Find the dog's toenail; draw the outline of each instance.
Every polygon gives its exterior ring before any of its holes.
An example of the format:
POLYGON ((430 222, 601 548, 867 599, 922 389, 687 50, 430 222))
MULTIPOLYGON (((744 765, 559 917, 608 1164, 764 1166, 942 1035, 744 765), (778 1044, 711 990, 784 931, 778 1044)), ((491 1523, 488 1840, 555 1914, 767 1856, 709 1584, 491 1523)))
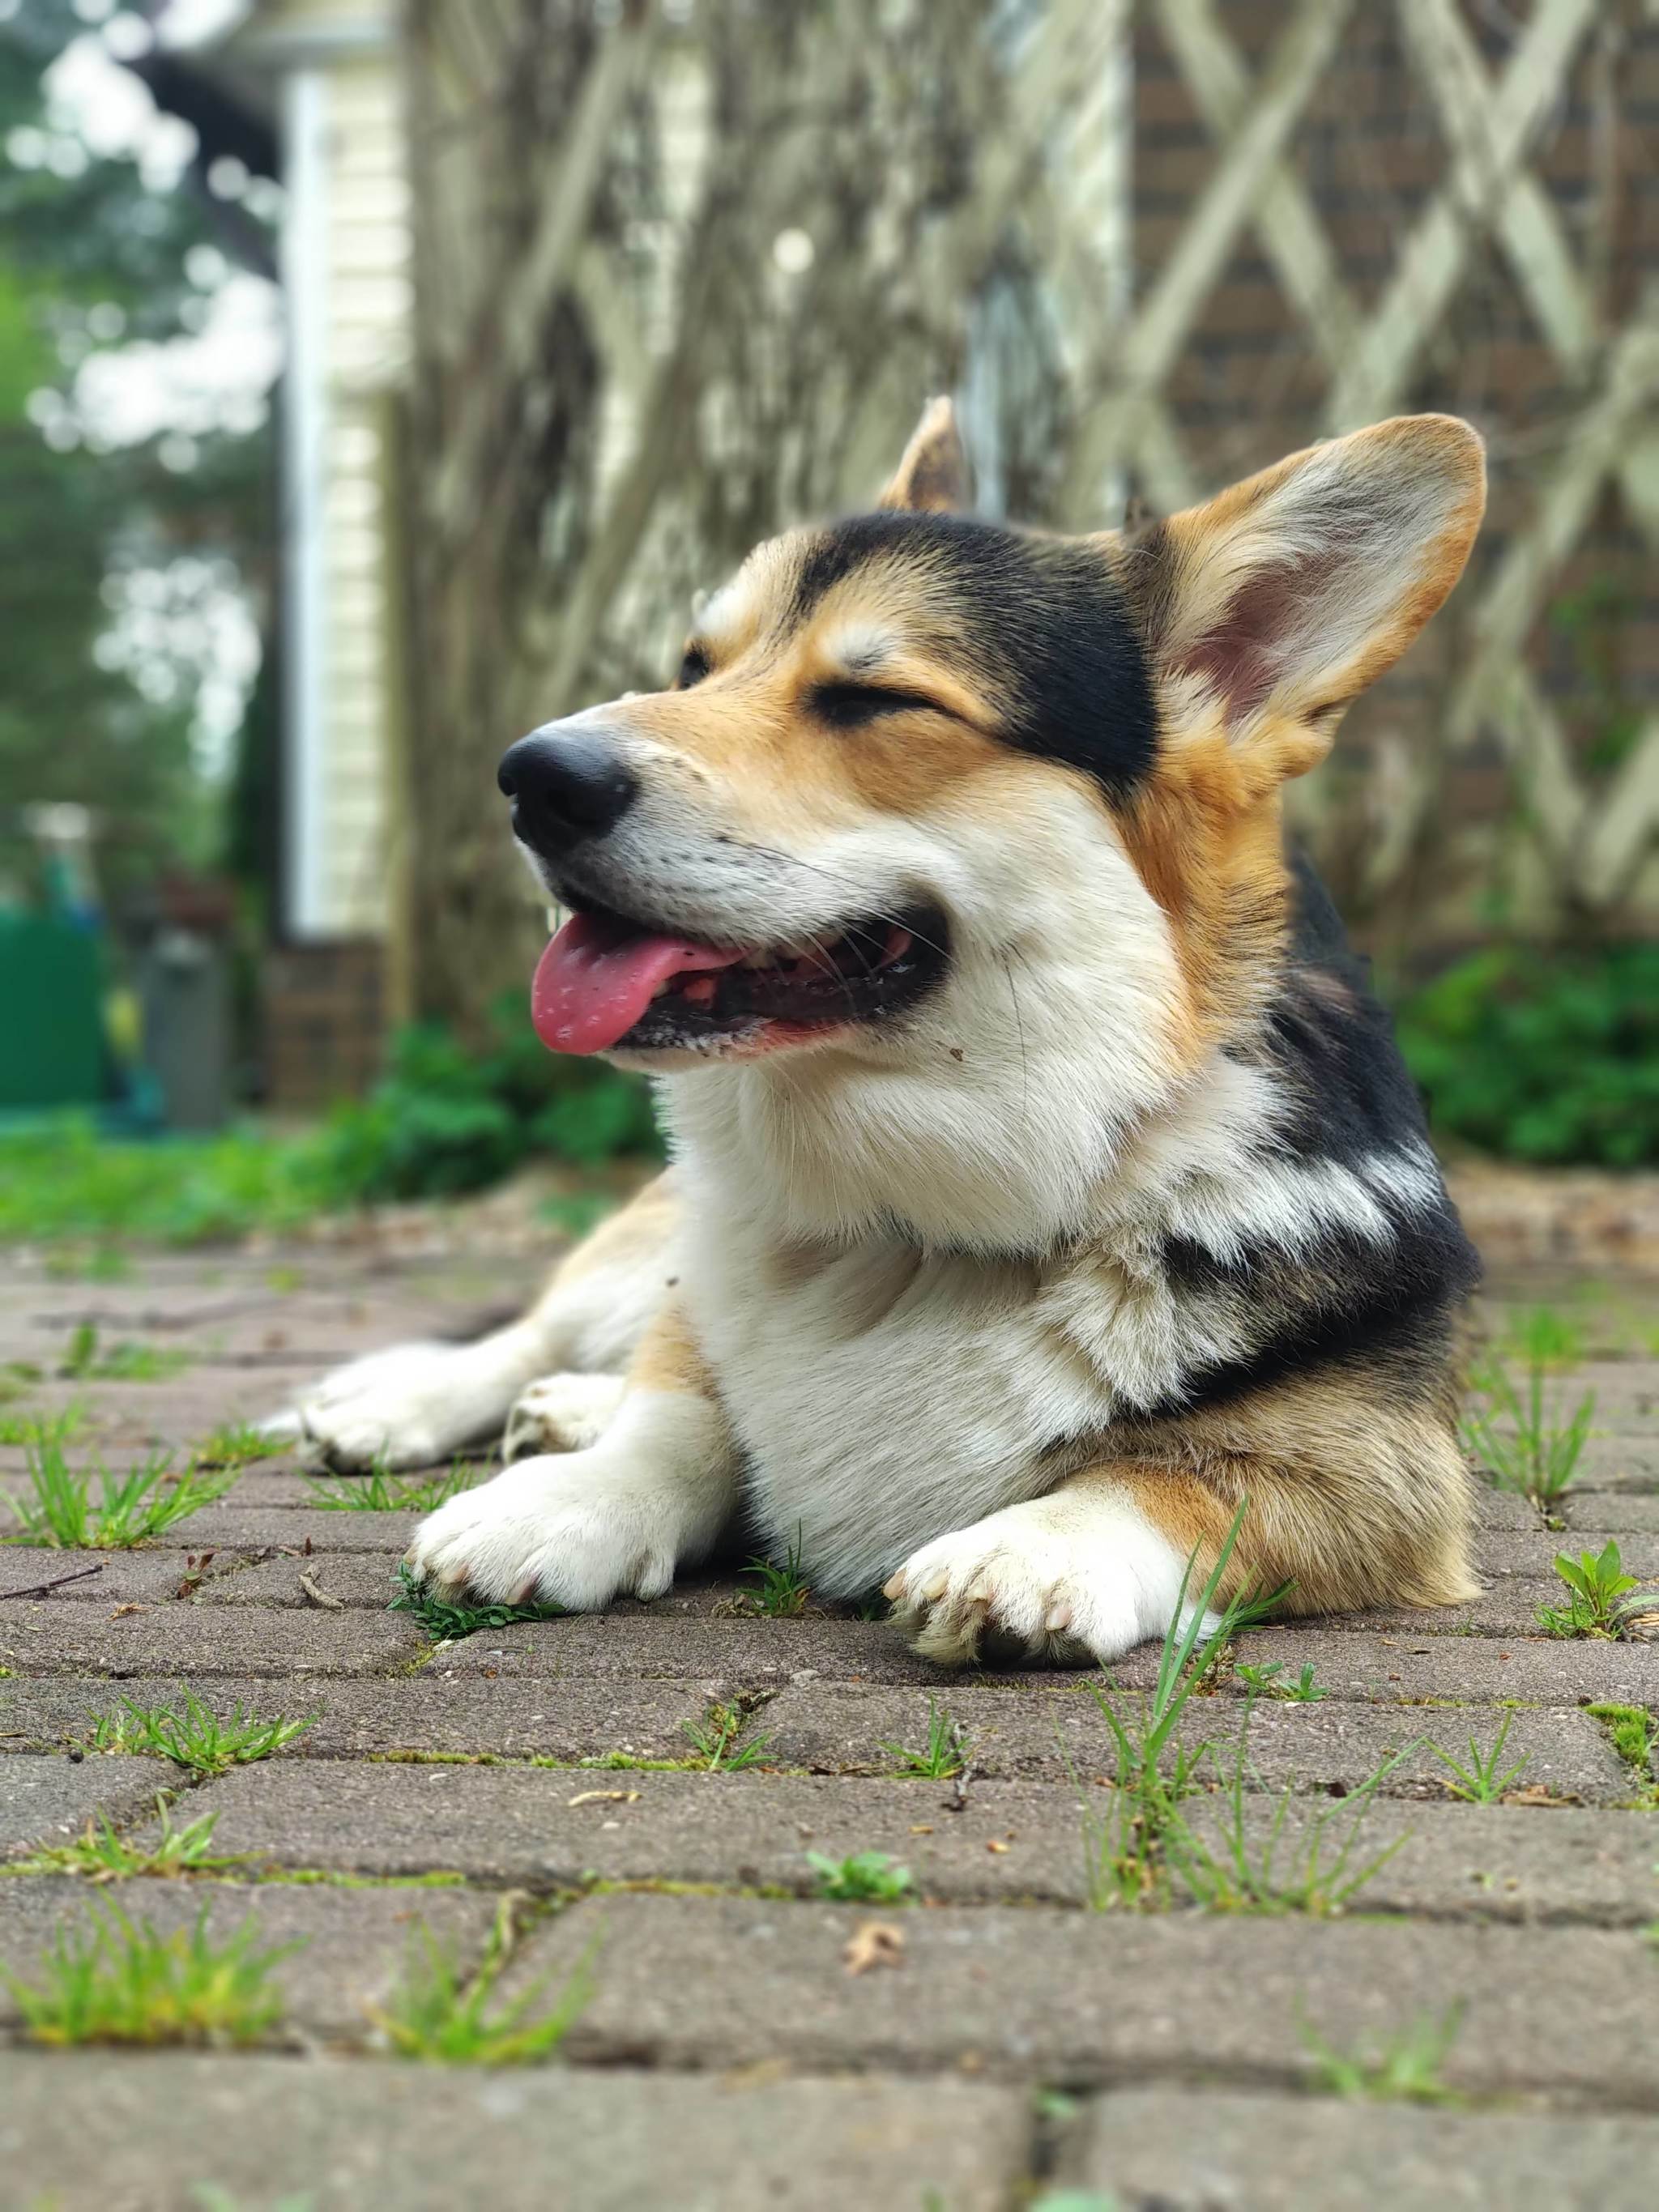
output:
POLYGON ((927 1602, 934 1602, 943 1596, 948 1586, 950 1579, 948 1571, 939 1569, 930 1575, 921 1587, 919 1595, 927 1602))

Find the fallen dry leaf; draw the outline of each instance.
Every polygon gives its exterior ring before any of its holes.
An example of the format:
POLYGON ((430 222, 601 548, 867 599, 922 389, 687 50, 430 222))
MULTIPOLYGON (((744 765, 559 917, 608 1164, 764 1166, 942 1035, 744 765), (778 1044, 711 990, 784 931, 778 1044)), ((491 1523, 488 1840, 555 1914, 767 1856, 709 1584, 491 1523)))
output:
POLYGON ((859 1926, 844 1948, 845 1971, 850 1975, 860 1975, 876 1966, 899 1966, 905 1942, 902 1930, 890 1923, 868 1922, 859 1926))
POLYGON ((118 1606, 110 1613, 109 1619, 113 1620, 140 1613, 149 1609, 143 1604, 130 1601, 118 1606))
POLYGON ((988 1839, 986 1847, 988 1852, 995 1854, 1005 1854, 1010 1850, 1009 1843, 994 1839, 988 1839))
POLYGON ((568 1801, 568 1807, 574 1808, 593 1802, 622 1803, 637 1802, 642 1794, 636 1790, 592 1790, 580 1793, 568 1801))
POLYGON ((909 1829, 909 1832, 914 1835, 927 1835, 934 1832, 933 1827, 929 1823, 921 1825, 912 1825, 909 1829))
POLYGON ((1580 1802, 1578 1799, 1566 1793, 1558 1793, 1547 1784, 1534 1784, 1505 1792, 1501 1802, 1505 1803, 1536 1806, 1563 1806, 1580 1802))

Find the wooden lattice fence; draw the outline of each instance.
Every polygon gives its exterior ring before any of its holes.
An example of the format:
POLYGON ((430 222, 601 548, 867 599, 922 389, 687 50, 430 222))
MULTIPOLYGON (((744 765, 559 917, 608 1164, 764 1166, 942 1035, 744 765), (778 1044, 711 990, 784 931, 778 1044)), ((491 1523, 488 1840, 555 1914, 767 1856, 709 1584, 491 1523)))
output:
POLYGON ((1377 941, 1406 953, 1504 921, 1545 930, 1652 928, 1659 902, 1659 11, 1636 0, 410 0, 409 50, 417 192, 420 366, 410 445, 416 726, 411 816, 419 836, 410 918, 426 1003, 453 1012, 523 964, 524 895, 501 869, 487 769, 502 738, 588 697, 663 677, 690 597, 778 523, 866 500, 928 390, 958 391, 989 508, 1077 528, 1114 521, 1132 493, 1166 510, 1315 436, 1419 405, 1469 413, 1492 443, 1493 522, 1475 569, 1407 666, 1366 705, 1297 809, 1341 891, 1377 941))

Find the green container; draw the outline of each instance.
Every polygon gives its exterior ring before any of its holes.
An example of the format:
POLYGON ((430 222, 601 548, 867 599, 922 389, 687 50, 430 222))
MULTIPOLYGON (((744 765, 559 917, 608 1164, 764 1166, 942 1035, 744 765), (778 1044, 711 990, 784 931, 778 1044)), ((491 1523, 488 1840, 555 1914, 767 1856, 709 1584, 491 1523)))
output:
POLYGON ((94 933, 54 916, 0 912, 0 1111, 98 1104, 106 1093, 106 1066, 101 1021, 101 979, 99 940, 94 933))

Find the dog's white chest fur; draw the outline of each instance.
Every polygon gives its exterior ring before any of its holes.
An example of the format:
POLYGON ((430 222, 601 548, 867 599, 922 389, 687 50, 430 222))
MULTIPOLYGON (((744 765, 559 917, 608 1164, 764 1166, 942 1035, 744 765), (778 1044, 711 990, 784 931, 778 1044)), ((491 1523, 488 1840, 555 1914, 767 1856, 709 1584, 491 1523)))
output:
POLYGON ((920 1253, 896 1242, 873 1240, 836 1254, 774 1245, 754 1225, 730 1224, 698 1237, 687 1280, 694 1320, 744 1452, 753 1532, 779 1556, 798 1539, 814 1586, 828 1595, 854 1595, 879 1583, 921 1544, 1048 1486, 1042 1448, 1099 1416, 1099 1385, 1043 1318, 1034 1269, 1019 1262, 920 1253))

